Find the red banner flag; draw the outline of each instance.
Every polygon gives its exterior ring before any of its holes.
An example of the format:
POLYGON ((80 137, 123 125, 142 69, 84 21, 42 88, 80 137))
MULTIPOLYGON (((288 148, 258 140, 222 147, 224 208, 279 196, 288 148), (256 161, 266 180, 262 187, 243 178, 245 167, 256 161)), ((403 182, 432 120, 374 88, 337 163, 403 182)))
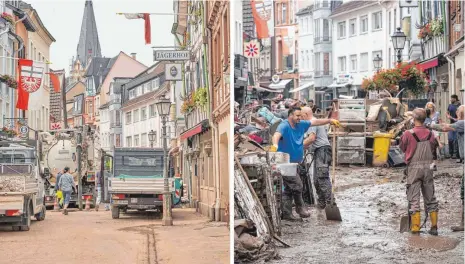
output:
POLYGON ((146 44, 151 44, 151 31, 150 14, 146 13, 125 13, 124 16, 128 19, 144 19, 145 23, 144 22, 145 32, 145 38, 146 44))
POLYGON ((59 79, 57 75, 53 73, 46 73, 49 74, 50 78, 51 81, 54 88, 54 91, 58 93, 60 92, 60 83, 59 79))
POLYGON ((263 1, 258 0, 253 0, 251 1, 252 13, 253 17, 256 27, 257 37, 258 39, 262 39, 269 38, 269 31, 267 23, 267 20, 263 19, 260 15, 260 14, 257 10, 257 2, 263 5, 263 1))
POLYGON ((29 93, 25 91, 23 87, 22 82, 21 74, 23 66, 27 66, 31 67, 33 64, 33 60, 19 59, 18 63, 19 67, 18 85, 17 87, 18 91, 18 98, 16 106, 16 108, 23 110, 28 110, 29 94, 29 93))

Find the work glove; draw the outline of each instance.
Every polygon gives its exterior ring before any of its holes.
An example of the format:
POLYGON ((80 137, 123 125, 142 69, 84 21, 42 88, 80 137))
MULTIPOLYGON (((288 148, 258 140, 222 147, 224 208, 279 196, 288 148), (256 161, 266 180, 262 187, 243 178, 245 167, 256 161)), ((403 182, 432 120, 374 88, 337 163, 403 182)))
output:
POLYGON ((269 152, 277 152, 277 146, 276 145, 272 145, 271 147, 270 145, 269 152))
POLYGON ((330 122, 330 124, 336 126, 337 128, 341 127, 341 125, 339 121, 335 119, 331 119, 330 122))

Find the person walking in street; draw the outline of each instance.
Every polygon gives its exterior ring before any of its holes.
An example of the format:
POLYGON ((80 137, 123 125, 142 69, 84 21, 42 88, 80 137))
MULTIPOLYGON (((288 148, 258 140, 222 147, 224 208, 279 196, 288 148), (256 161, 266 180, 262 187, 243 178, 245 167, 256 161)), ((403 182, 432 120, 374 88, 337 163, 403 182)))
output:
MULTIPOLYGON (((308 136, 304 141, 304 147, 310 149, 313 154, 314 169, 313 172, 313 180, 318 198, 318 207, 323 210, 331 201, 332 186, 329 174, 329 171, 332 160, 332 152, 326 128, 323 126, 311 126, 307 132, 308 136)), ((309 107, 304 107, 302 110, 303 119, 312 122, 317 119, 313 115, 312 109, 309 107)))
POLYGON ((66 215, 68 214, 67 208, 68 208, 71 196, 71 194, 73 190, 76 192, 75 188, 76 189, 74 180, 73 176, 69 173, 69 167, 65 167, 63 175, 60 178, 60 180, 58 184, 59 188, 62 192, 64 197, 64 209, 63 214, 66 215))
POLYGON ((400 149, 405 153, 405 162, 407 165, 407 198, 410 206, 409 211, 411 215, 411 233, 416 234, 420 233, 420 224, 421 220, 420 207, 420 192, 423 196, 425 209, 430 217, 431 223, 431 227, 429 231, 430 235, 438 235, 438 228, 437 224, 438 218, 438 202, 435 197, 434 188, 433 170, 430 168, 433 161, 433 154, 432 152, 436 145, 436 139, 432 131, 425 127, 424 124, 426 117, 426 113, 425 109, 418 108, 413 110, 414 128, 407 131, 401 136, 399 144, 400 149))
MULTIPOLYGON (((62 192, 60 191, 58 186, 59 182, 60 179, 62 175, 62 171, 58 171, 56 175, 56 180, 54 188, 57 201, 57 203, 60 209, 64 208, 63 207, 63 201, 62 192)), ((56 168, 55 169, 56 171, 56 168)))
MULTIPOLYGON (((425 126, 429 127, 429 126, 440 123, 440 113, 436 111, 436 107, 434 103, 430 102, 428 102, 425 107, 426 113, 425 126)), ((438 131, 434 131, 434 136, 435 134, 437 144, 436 147, 433 151, 433 158, 434 160, 438 160, 438 152, 441 153, 442 145, 440 142, 440 135, 438 131)), ((436 164, 433 161, 432 168, 436 171, 437 169, 436 164)))
MULTIPOLYGON (((270 148, 270 152, 275 152, 277 151, 289 154, 291 163, 301 163, 303 159, 304 151, 303 141, 304 135, 311 126, 319 126, 329 124, 340 126, 340 124, 337 120, 331 119, 324 119, 308 121, 307 120, 301 121, 302 116, 301 109, 291 107, 288 112, 288 116, 287 120, 282 121, 278 127, 272 138, 272 145, 270 148)), ((283 201, 283 219, 294 221, 299 219, 294 216, 292 212, 292 203, 294 198, 296 206, 296 210, 299 215, 304 218, 309 217, 310 214, 305 207, 302 196, 303 185, 300 177, 283 177, 284 189, 282 201, 283 201)))
MULTIPOLYGON (((446 132, 453 131, 457 133, 457 139, 459 148, 458 149, 460 161, 464 161, 464 151, 465 145, 464 137, 465 128, 464 130, 465 124, 465 106, 463 105, 458 108, 456 114, 457 118, 455 123, 451 124, 443 124, 431 125, 432 128, 438 131, 442 131, 446 132)), ((464 175, 462 175, 461 188, 462 211, 461 214, 461 224, 458 226, 453 226, 451 229, 456 232, 457 231, 464 231, 464 213, 465 215, 464 206, 464 175)))
MULTIPOLYGON (((447 113, 447 117, 450 119, 450 123, 452 124, 456 122, 457 118, 456 111, 457 113, 458 108, 461 104, 459 100, 457 95, 453 94, 455 95, 451 95, 451 103, 448 107, 447 113)), ((457 132, 455 131, 449 131, 448 134, 449 153, 451 159, 458 159, 458 151, 457 132)))

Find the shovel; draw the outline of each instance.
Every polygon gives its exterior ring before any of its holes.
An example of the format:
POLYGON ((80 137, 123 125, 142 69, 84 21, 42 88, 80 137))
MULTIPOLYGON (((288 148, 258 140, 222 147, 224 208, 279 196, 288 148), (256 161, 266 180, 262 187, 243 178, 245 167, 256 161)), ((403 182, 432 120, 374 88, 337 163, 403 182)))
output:
POLYGON ((334 204, 335 181, 336 173, 335 174, 336 159, 336 132, 334 128, 333 132, 334 131, 332 139, 332 186, 331 203, 325 207, 325 211, 327 220, 340 221, 342 221, 341 215, 339 209, 336 204, 334 204))
POLYGON ((411 204, 408 204, 407 215, 402 216, 400 220, 400 233, 409 232, 410 230, 410 222, 411 220, 409 211, 410 205, 411 204))

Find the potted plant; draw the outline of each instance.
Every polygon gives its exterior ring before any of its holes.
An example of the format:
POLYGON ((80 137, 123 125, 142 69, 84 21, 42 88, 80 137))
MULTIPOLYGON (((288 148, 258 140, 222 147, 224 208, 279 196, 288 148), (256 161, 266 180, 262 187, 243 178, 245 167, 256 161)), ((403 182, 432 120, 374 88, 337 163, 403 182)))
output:
POLYGON ((196 92, 193 92, 185 98, 180 98, 184 101, 181 107, 181 113, 186 114, 191 112, 195 107, 195 103, 194 98, 195 94, 194 93, 196 92))
POLYGON ((443 19, 441 18, 438 18, 434 19, 430 22, 431 26, 431 32, 433 36, 441 36, 444 34, 443 19))
POLYGON ((0 78, 0 82, 2 82, 6 84, 10 87, 16 89, 17 87, 17 81, 15 79, 8 75, 1 75, 0 78))
POLYGON ((203 108, 207 105, 208 98, 207 93, 207 88, 203 87, 204 88, 199 88, 195 91, 194 98, 195 105, 197 105, 203 108))
POLYGON ((391 69, 383 70, 377 73, 371 78, 365 78, 362 83, 361 88, 367 91, 384 90, 388 91, 392 94, 399 92, 399 87, 404 88, 413 95, 417 95, 423 93, 427 90, 427 79, 426 75, 420 67, 416 64, 412 62, 413 63, 408 63, 398 64, 395 68, 391 69))
POLYGON ((433 34, 432 30, 431 29, 431 23, 429 23, 424 26, 425 27, 420 28, 418 35, 418 38, 422 40, 426 40, 432 38, 433 34))
POLYGON ((12 25, 14 25, 14 20, 13 16, 5 12, 3 12, 1 16, 1 17, 7 21, 12 25))

